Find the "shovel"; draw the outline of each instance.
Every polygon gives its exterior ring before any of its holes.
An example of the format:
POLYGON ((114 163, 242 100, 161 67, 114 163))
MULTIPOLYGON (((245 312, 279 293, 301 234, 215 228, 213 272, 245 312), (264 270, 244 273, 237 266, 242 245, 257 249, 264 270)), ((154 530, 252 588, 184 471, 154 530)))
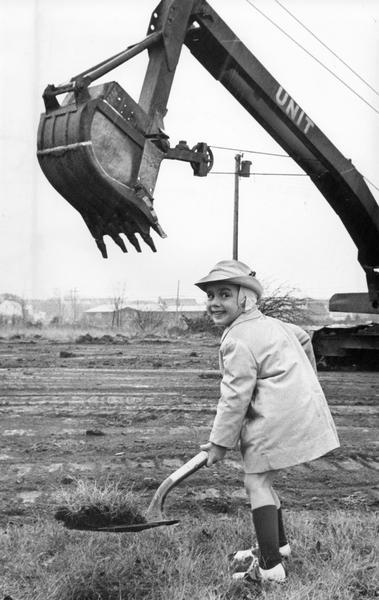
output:
POLYGON ((117 533, 132 532, 138 532, 147 529, 163 526, 167 526, 176 524, 180 521, 177 519, 168 520, 164 519, 163 506, 168 493, 177 485, 182 481, 205 465, 209 454, 205 451, 201 451, 164 480, 158 488, 153 497, 148 508, 145 516, 146 520, 144 523, 111 525, 104 527, 85 527, 86 530, 101 532, 113 532, 117 533))

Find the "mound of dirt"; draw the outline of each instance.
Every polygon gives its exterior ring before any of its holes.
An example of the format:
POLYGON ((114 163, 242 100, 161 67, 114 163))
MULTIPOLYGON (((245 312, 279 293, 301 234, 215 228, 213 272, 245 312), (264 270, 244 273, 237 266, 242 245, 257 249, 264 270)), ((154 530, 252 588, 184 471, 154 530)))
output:
POLYGON ((89 333, 87 333, 77 337, 75 340, 75 344, 129 344, 129 339, 125 336, 121 334, 117 334, 113 336, 109 334, 105 334, 100 336, 93 336, 89 333))
POLYGON ((146 523, 146 519, 138 512, 129 508, 119 510, 116 515, 112 514, 108 506, 82 506, 79 510, 75 511, 71 510, 68 506, 62 506, 58 508, 54 516, 57 521, 63 522, 64 526, 70 529, 79 529, 103 527, 118 525, 131 525, 135 524, 146 523))
POLYGON ((96 340, 96 338, 95 338, 88 333, 78 336, 75 340, 75 343, 79 344, 84 343, 94 343, 96 340))

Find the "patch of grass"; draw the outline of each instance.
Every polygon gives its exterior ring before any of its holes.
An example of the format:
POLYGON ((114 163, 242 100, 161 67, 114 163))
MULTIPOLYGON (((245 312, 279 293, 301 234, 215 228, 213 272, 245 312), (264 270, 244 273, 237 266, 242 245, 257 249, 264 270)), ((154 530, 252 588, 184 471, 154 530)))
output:
POLYGON ((82 527, 98 527, 110 525, 143 523, 147 520, 142 516, 138 498, 133 492, 120 489, 118 482, 106 482, 100 486, 96 482, 81 480, 76 480, 76 487, 62 488, 55 493, 55 501, 60 505, 55 514, 56 520, 61 521, 69 528, 82 527))
POLYGON ((165 528, 133 534, 86 533, 65 530, 56 523, 43 521, 21 528, 11 526, 0 534, 0 591, 18 600, 250 600, 257 598, 288 600, 363 600, 375 598, 378 572, 375 550, 377 518, 375 514, 337 511, 328 513, 305 512, 287 513, 287 527, 293 550, 293 556, 290 561, 288 582, 282 586, 271 585, 262 589, 251 584, 231 581, 227 557, 233 551, 247 547, 254 541, 250 536, 251 524, 248 516, 228 517, 199 515, 173 528, 165 528))

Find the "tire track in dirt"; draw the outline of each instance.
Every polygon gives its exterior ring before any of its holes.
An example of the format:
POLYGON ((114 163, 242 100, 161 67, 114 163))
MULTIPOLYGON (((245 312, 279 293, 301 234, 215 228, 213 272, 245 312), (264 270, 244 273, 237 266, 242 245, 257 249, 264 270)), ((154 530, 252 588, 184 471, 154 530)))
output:
MULTIPOLYGON (((0 508, 3 520, 20 511, 23 519, 35 510, 47 510, 53 489, 65 479, 76 476, 109 476, 120 478, 125 488, 132 485, 147 499, 162 480, 197 451, 199 443, 207 439, 218 397, 219 376, 214 367, 215 348, 186 343, 182 348, 177 344, 160 345, 158 355, 156 347, 130 345, 122 346, 122 355, 113 355, 120 349, 100 346, 80 347, 81 356, 62 361, 55 345, 38 343, 38 348, 22 349, 21 358, 33 357, 33 366, 0 368, 0 441, 0 508), (148 362, 158 358, 169 363, 169 368, 145 368, 148 362), (111 366, 82 365, 86 361, 115 360, 111 366), (136 361, 138 368, 131 369, 120 365, 120 359, 136 361), (190 355, 197 352, 202 368, 192 362, 190 355), (86 435, 99 429, 104 435, 86 435)), ((336 421, 343 447, 326 457, 280 474, 278 484, 285 502, 294 507, 323 508, 331 505, 351 509, 371 509, 378 498, 375 486, 377 482, 378 398, 379 373, 321 372, 320 378, 336 421)), ((241 486, 242 475, 237 452, 231 452, 223 464, 212 470, 203 469, 170 494, 170 504, 176 511, 196 509, 223 511, 235 510, 247 503, 241 486)), ((5 359, 0 345, 0 363, 17 361, 20 348, 7 346, 5 359)))

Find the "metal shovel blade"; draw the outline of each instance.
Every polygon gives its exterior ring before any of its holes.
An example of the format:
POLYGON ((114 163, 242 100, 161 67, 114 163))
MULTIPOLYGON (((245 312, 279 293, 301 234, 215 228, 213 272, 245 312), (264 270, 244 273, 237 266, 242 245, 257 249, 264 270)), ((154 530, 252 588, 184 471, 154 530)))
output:
POLYGON ((142 523, 131 525, 119 525, 97 528, 96 531, 113 532, 117 533, 130 532, 138 532, 147 529, 163 526, 168 526, 173 525, 179 523, 179 520, 165 520, 157 521, 142 523))
POLYGON ((163 526, 167 526, 177 524, 180 520, 163 520, 157 521, 132 524, 126 524, 110 525, 101 527, 88 525, 76 525, 67 528, 81 531, 98 532, 112 532, 116 533, 131 532, 138 532, 147 529, 163 526))

